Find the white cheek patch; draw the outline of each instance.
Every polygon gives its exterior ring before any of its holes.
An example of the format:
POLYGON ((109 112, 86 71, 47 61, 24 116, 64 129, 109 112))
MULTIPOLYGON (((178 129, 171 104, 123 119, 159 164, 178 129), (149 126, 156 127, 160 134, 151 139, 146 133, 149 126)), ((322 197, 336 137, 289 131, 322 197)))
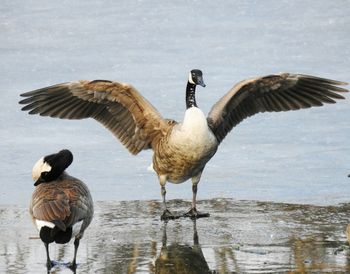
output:
POLYGON ((46 172, 51 171, 52 168, 51 167, 48 163, 44 162, 44 157, 43 157, 37 161, 33 167, 32 172, 32 177, 34 181, 37 181, 39 178, 42 172, 46 172))
POLYGON ((36 226, 39 232, 41 228, 45 226, 50 228, 54 228, 55 226, 55 224, 47 221, 39 220, 35 220, 35 222, 36 226))
POLYGON ((190 71, 189 76, 188 80, 190 82, 188 83, 195 84, 195 82, 194 82, 192 77, 192 73, 190 71))

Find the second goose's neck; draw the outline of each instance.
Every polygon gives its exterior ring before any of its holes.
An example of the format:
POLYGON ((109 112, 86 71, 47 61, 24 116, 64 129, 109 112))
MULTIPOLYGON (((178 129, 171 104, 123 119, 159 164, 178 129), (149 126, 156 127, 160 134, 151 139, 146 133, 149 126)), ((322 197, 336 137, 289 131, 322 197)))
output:
POLYGON ((187 83, 186 94, 186 108, 188 109, 192 107, 197 107, 195 96, 196 85, 189 82, 187 83))

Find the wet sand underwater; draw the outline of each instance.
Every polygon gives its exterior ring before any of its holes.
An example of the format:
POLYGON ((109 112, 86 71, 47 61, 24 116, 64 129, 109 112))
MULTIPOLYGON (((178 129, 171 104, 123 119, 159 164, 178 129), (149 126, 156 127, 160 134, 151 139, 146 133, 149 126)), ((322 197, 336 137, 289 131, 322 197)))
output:
MULTIPOLYGON (((96 202, 94 219, 81 242, 78 252, 76 273, 311 273, 350 273, 350 253, 345 232, 349 219, 350 204, 343 204, 336 206, 318 206, 235 200, 230 199, 199 200, 198 210, 210 212, 211 217, 199 219, 195 222, 187 218, 182 218, 166 223, 160 221, 161 205, 159 201, 96 202)), ((22 206, 10 206, 0 205, 0 273, 46 273, 45 258, 45 249, 32 224, 28 213, 28 209, 22 206)), ((72 242, 65 245, 50 245, 51 258, 59 263, 50 273, 73 273, 66 265, 73 257, 74 246, 72 242)), ((169 207, 175 212, 185 212, 190 206, 189 201, 169 200, 169 207)))

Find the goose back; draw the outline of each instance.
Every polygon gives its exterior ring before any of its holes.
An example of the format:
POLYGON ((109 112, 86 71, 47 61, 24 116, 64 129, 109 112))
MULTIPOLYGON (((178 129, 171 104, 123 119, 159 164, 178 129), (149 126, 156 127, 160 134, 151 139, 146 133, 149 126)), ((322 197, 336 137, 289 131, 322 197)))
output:
POLYGON ((88 226, 92 219, 94 210, 93 203, 90 193, 86 185, 81 181, 65 173, 64 173, 56 180, 51 182, 39 184, 33 192, 30 204, 30 214, 35 225, 37 225, 37 221, 42 221, 53 224, 62 231, 65 231, 72 228, 77 223, 82 222, 76 237, 82 238, 84 231, 88 226))

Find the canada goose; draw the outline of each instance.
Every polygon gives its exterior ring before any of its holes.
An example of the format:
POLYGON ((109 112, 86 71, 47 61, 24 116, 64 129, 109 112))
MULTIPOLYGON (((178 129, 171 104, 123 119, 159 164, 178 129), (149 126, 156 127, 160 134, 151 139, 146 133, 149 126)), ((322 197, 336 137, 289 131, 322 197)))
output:
POLYGON ((30 206, 30 214, 34 223, 38 230, 41 239, 45 245, 47 257, 47 268, 50 269, 55 264, 50 260, 49 251, 49 244, 53 242, 61 244, 67 243, 74 237, 74 258, 70 265, 72 269, 76 269, 76 257, 80 239, 82 238, 85 230, 91 222, 93 215, 93 202, 89 191, 86 185, 81 181, 69 175, 64 170, 73 162, 73 154, 68 150, 61 150, 60 152, 46 156, 38 160, 34 166, 32 173, 35 189, 32 195, 30 206))
POLYGON ((88 81, 84 80, 60 84, 28 92, 20 95, 28 98, 21 100, 19 104, 25 104, 22 110, 27 111, 31 114, 69 119, 93 118, 109 129, 132 154, 137 154, 142 150, 152 148, 154 152, 153 159, 153 167, 158 176, 164 207, 162 219, 175 218, 166 207, 165 196, 166 192, 165 187, 166 182, 181 183, 191 178, 193 195, 192 205, 191 209, 186 216, 197 217, 208 216, 208 214, 201 215, 196 208, 197 186, 206 163, 213 157, 219 145, 232 128, 246 118, 260 112, 273 112, 293 110, 323 105, 323 103, 335 103, 335 99, 345 99, 339 93, 348 91, 338 86, 347 84, 343 82, 305 75, 285 73, 272 75, 245 80, 238 83, 213 106, 207 117, 203 113, 197 106, 195 96, 196 85, 205 87, 201 70, 195 69, 189 73, 186 91, 186 109, 183 122, 179 123, 173 120, 162 118, 161 114, 132 86, 128 84, 103 80, 88 81))

